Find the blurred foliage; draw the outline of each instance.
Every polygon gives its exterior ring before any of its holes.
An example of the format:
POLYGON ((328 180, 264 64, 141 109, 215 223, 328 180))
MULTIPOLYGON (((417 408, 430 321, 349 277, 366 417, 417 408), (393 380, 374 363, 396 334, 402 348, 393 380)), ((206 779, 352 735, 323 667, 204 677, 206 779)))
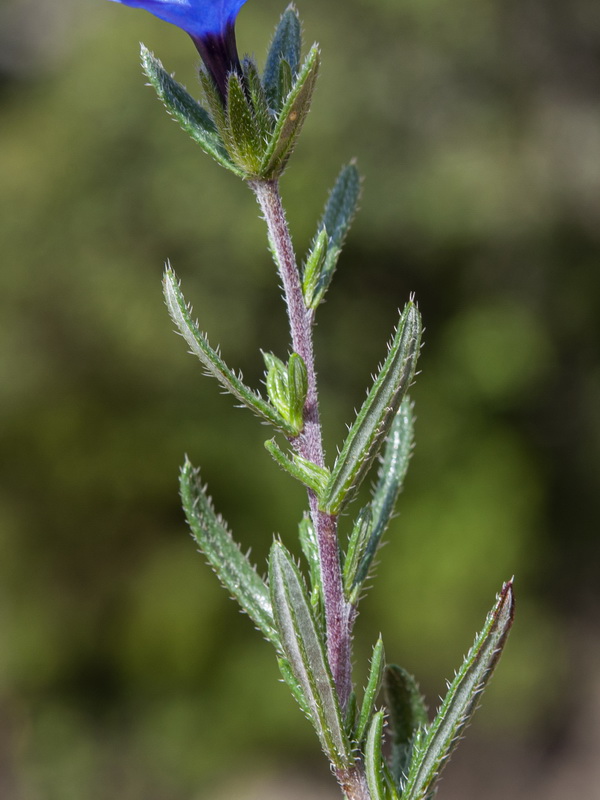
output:
MULTIPOLYGON (((186 534, 176 492, 177 470, 185 451, 201 466, 218 508, 261 564, 274 531, 291 544, 303 506, 302 491, 275 468, 261 446, 265 431, 217 391, 172 332, 159 289, 162 264, 170 258, 209 336, 255 385, 261 380, 260 347, 285 356, 286 329, 278 288, 251 193, 208 159, 171 123, 141 79, 136 42, 142 40, 196 93, 195 51, 184 35, 146 14, 100 2, 82 10, 69 0, 45 6, 37 0, 11 0, 0 7, 3 53, 0 63, 0 225, 3 332, 0 342, 0 498, 0 794, 20 800, 210 797, 233 760, 239 774, 313 757, 312 732, 278 683, 273 655, 223 593, 186 534), (256 736, 250 741, 243 721, 251 717, 256 736)), ((417 446, 400 509, 357 629, 357 678, 378 631, 384 635, 388 657, 417 673, 433 702, 468 646, 502 580, 517 574, 518 622, 478 724, 523 737, 563 712, 560 687, 569 670, 568 631, 572 619, 591 620, 598 607, 598 471, 600 464, 600 277, 600 75, 593 65, 600 49, 600 10, 594 1, 349 0, 336 8, 313 0, 298 0, 308 39, 321 41, 324 64, 312 114, 282 186, 297 247, 303 253, 340 164, 355 156, 366 179, 362 207, 319 322, 317 344, 328 449, 333 453, 383 351, 399 305, 415 291, 428 329, 414 396, 418 417, 417 446)), ((264 0, 243 8, 238 27, 239 48, 262 54, 283 4, 264 0)))

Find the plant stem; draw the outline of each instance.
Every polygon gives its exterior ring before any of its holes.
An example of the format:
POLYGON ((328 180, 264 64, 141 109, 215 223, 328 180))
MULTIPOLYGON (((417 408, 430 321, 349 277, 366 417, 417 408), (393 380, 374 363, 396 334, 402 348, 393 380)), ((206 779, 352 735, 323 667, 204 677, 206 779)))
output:
POLYGON ((312 329, 309 313, 305 306, 296 259, 278 187, 278 181, 257 180, 249 183, 256 196, 268 228, 269 243, 277 264, 284 291, 288 314, 293 351, 299 354, 305 362, 308 375, 308 388, 304 411, 304 428, 294 445, 299 454, 319 466, 324 466, 324 458, 320 423, 312 337, 312 329))
MULTIPOLYGON (((304 430, 291 443, 298 454, 320 467, 324 466, 324 458, 320 420, 312 335, 312 315, 305 305, 298 268, 290 234, 276 180, 258 180, 250 182, 267 224, 270 246, 277 264, 284 291, 287 307, 293 351, 301 356, 307 368, 308 388, 304 411, 304 430)), ((328 658, 337 689, 342 710, 346 707, 352 689, 351 676, 351 609, 344 597, 337 532, 337 517, 320 511, 315 493, 309 490, 309 505, 318 543, 325 610, 328 658)))
POLYGON ((336 770, 336 776, 344 794, 346 800, 371 800, 371 795, 369 791, 363 769, 358 764, 353 767, 343 770, 336 770))

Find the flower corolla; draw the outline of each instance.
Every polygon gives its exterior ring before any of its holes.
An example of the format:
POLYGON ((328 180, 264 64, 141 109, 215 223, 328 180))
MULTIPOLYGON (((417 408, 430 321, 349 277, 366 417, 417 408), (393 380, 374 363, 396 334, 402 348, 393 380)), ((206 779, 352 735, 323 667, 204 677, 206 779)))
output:
POLYGON ((148 11, 158 18, 175 25, 188 33, 194 38, 203 38, 207 36, 218 36, 224 34, 228 26, 233 24, 241 8, 247 0, 112 0, 127 6, 141 8, 148 11))
POLYGON ((175 25, 188 33, 191 37, 214 80, 223 98, 226 94, 227 76, 230 71, 241 71, 235 37, 235 21, 240 10, 247 0, 112 0, 127 6, 144 9, 160 19, 175 25))

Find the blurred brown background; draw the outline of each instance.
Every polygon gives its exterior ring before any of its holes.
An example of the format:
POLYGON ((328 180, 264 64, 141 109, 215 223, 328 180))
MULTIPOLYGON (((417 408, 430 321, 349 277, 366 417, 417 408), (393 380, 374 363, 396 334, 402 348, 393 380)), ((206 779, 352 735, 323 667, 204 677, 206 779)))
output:
MULTIPOLYGON (((210 340, 257 386, 262 376, 259 348, 287 353, 286 324, 260 218, 249 190, 209 160, 169 119, 140 74, 137 42, 144 41, 195 94, 197 54, 184 34, 146 14, 99 0, 3 0, 0 10, 0 226, 2 329, 0 350, 0 797, 10 800, 324 800, 338 797, 314 736, 278 679, 273 654, 223 592, 186 533, 177 497, 177 471, 185 451, 201 466, 218 508, 261 564, 274 531, 293 544, 303 491, 277 470, 261 446, 267 431, 218 392, 173 333, 159 290, 163 262, 169 257, 210 340)), ((445 800, 598 798, 600 729, 599 547, 600 385, 600 6, 593 0, 347 0, 335 3, 298 0, 308 42, 322 42, 323 68, 311 116, 282 186, 296 245, 302 255, 339 166, 355 156, 365 177, 362 205, 316 331, 327 448, 332 456, 382 354, 399 307, 414 290, 428 328, 416 388, 417 446, 402 502, 357 626, 356 680, 362 686, 368 650, 381 630, 388 657, 414 671, 434 706, 504 580, 515 574, 519 614, 508 648, 476 721, 445 776, 439 796, 445 800)), ((238 20, 239 47, 261 59, 284 2, 249 0, 238 20)))

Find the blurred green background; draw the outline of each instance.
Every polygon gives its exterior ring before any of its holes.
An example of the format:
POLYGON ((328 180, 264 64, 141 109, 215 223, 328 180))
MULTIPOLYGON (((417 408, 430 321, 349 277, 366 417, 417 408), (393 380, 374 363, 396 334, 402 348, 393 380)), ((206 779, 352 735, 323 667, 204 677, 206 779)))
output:
MULTIPOLYGON (((162 265, 169 258, 202 325, 229 361, 257 386, 262 372, 258 348, 287 353, 286 322, 257 207, 247 188, 210 161, 168 118, 140 73, 137 42, 142 41, 196 94, 196 53, 184 34, 142 12, 103 2, 3 0, 0 10, 0 225, 2 332, 0 343, 0 796, 13 800, 254 800, 338 797, 312 732, 280 683, 271 650, 227 597, 188 537, 177 498, 177 472, 185 452, 200 466, 218 508, 260 565, 275 531, 291 546, 303 505, 302 489, 277 470, 261 446, 267 431, 220 393, 174 334, 159 291, 162 265)), ((356 630, 356 680, 363 686, 366 657, 381 630, 389 658, 415 671, 434 706, 504 580, 516 574, 518 621, 488 696, 443 783, 440 798, 593 798, 599 782, 600 668, 598 515, 600 451, 600 6, 593 0, 348 0, 336 3, 298 0, 308 42, 321 41, 324 62, 313 110, 282 186, 297 249, 303 253, 340 164, 355 156, 365 179, 362 205, 326 304, 320 309, 316 343, 328 451, 332 456, 382 354, 400 305, 415 291, 427 328, 417 384, 417 446, 401 504, 356 630)), ((284 2, 251 0, 240 14, 239 48, 261 59, 284 2)))

